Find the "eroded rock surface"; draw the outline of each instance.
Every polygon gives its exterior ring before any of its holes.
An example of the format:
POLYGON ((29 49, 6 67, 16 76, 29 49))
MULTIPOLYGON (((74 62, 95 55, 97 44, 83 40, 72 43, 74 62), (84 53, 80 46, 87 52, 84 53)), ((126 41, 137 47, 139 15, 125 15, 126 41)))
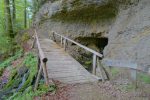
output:
MULTIPOLYGON (((79 9, 85 8, 85 7, 97 4, 99 6, 106 7, 102 5, 106 5, 108 0, 58 0, 54 2, 49 2, 43 5, 42 7, 36 15, 35 17, 34 24, 38 26, 38 32, 44 34, 48 36, 48 33, 51 33, 52 30, 65 35, 74 39, 80 37, 91 37, 96 36, 92 34, 101 34, 98 36, 103 37, 108 37, 108 44, 104 50, 104 55, 106 58, 115 59, 129 60, 137 62, 139 67, 144 70, 149 68, 150 66, 150 61, 149 63, 150 55, 150 44, 149 46, 150 40, 150 0, 126 0, 120 1, 117 3, 121 5, 118 8, 119 10, 116 17, 108 20, 98 22, 100 21, 93 22, 93 21, 85 23, 86 22, 81 22, 75 21, 71 22, 67 22, 63 20, 55 20, 51 18, 54 15, 66 9, 67 12, 72 11, 79 9)), ((80 15, 83 13, 79 14, 80 15)))

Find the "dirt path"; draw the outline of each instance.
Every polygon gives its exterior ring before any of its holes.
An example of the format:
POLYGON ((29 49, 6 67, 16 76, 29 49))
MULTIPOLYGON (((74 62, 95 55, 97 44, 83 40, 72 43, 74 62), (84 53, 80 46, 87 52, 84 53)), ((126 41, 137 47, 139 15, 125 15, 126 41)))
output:
POLYGON ((75 84, 69 85, 59 84, 57 82, 58 88, 55 94, 51 93, 46 94, 41 97, 36 97, 35 100, 150 100, 150 92, 143 91, 147 88, 145 87, 142 92, 141 89, 134 90, 129 92, 130 91, 124 91, 124 92, 120 90, 117 86, 113 85, 109 82, 108 81, 104 83, 101 82, 97 83, 75 84))

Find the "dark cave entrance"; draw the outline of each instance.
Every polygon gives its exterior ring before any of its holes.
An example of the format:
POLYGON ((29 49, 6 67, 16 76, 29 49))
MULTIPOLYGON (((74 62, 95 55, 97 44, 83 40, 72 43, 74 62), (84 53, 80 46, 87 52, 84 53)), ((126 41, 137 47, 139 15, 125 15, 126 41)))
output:
MULTIPOLYGON (((92 49, 102 54, 103 54, 103 51, 106 46, 107 46, 108 42, 108 38, 106 37, 79 37, 74 40, 81 44, 87 46, 87 47, 92 49)), ((78 48, 78 54, 79 52, 78 56, 76 53, 74 56, 86 69, 90 72, 92 71, 92 60, 93 54, 87 51, 84 51, 86 50, 80 48, 79 50, 78 48)))
POLYGON ((93 37, 79 37, 75 39, 76 41, 94 50, 98 52, 103 54, 103 51, 106 46, 107 46, 108 42, 108 38, 106 37, 97 37, 99 38, 93 37))

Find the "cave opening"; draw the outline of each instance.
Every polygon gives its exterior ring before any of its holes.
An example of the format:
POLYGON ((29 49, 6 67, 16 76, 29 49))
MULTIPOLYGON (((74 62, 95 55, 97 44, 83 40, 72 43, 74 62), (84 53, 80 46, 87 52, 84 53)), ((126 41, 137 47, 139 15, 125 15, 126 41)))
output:
POLYGON ((106 46, 107 46, 108 42, 108 38, 106 37, 79 37, 75 39, 76 41, 94 50, 102 54, 103 54, 103 51, 106 46))
MULTIPOLYGON (((108 42, 108 38, 106 37, 79 37, 74 40, 81 44, 86 46, 87 47, 92 49, 102 54, 103 54, 103 51, 106 46, 107 46, 108 42)), ((93 54, 87 51, 84 51, 86 50, 80 48, 80 50, 78 47, 78 55, 76 52, 74 56, 90 73, 92 70, 92 64, 93 54)))

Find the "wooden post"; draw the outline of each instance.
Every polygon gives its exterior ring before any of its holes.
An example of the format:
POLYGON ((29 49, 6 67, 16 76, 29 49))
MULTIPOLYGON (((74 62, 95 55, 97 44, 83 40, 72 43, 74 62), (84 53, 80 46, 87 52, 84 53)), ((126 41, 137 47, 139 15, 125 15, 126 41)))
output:
POLYGON ((46 65, 47 60, 45 59, 43 59, 43 66, 44 78, 47 86, 49 83, 48 78, 48 74, 47 70, 46 65))
POLYGON ((35 84, 34 91, 38 90, 37 89, 40 78, 42 70, 42 66, 40 64, 40 68, 38 72, 37 78, 35 84))
POLYGON ((137 87, 137 70, 133 69, 131 69, 131 76, 134 86, 135 84, 135 90, 137 87))
POLYGON ((61 46, 63 46, 63 37, 61 35, 61 46))
POLYGON ((64 39, 64 48, 66 52, 66 39, 64 39))
POLYGON ((93 74, 96 75, 96 56, 97 55, 93 54, 93 74))
POLYGON ((35 44, 36 40, 35 36, 33 36, 33 41, 31 47, 31 49, 33 49, 35 44))
POLYGON ((102 77, 102 82, 106 81, 105 80, 104 78, 102 69, 103 69, 100 63, 100 61, 98 57, 97 60, 97 66, 99 67, 100 71, 101 79, 102 77))
POLYGON ((108 66, 109 68, 109 76, 111 82, 113 76, 112 71, 112 66, 108 66))
POLYGON ((54 31, 53 34, 52 32, 53 36, 54 42, 56 42, 55 35, 54 31))

